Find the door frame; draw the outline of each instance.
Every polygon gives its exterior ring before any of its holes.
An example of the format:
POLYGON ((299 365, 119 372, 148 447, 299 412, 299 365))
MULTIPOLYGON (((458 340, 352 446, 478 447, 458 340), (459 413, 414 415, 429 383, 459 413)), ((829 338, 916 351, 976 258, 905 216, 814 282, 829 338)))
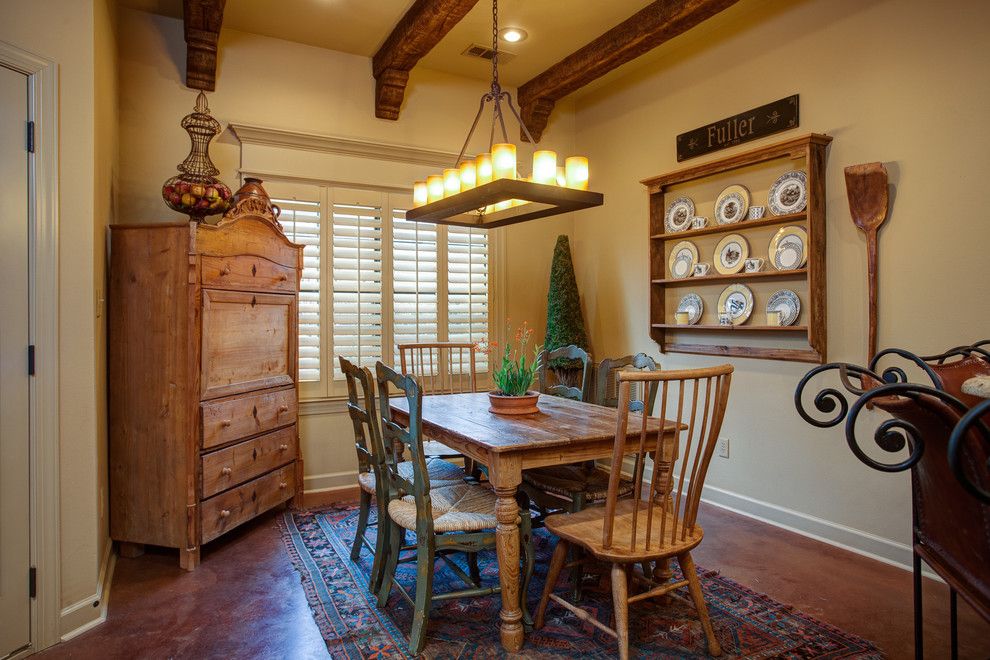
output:
POLYGON ((59 642, 60 586, 59 519, 59 480, 58 325, 58 67, 55 62, 0 40, 0 65, 25 74, 28 81, 28 119, 35 122, 35 152, 29 155, 29 340, 36 348, 35 376, 30 379, 29 437, 31 466, 30 471, 31 560, 37 571, 36 595, 31 604, 31 645, 26 653, 35 652, 59 642))

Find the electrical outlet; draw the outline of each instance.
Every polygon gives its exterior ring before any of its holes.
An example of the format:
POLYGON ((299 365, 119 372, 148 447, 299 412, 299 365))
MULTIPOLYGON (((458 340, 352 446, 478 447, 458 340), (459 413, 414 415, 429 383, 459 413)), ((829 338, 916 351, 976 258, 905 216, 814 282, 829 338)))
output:
POLYGON ((719 437, 717 441, 716 448, 717 455, 722 458, 729 459, 729 439, 726 437, 719 437))

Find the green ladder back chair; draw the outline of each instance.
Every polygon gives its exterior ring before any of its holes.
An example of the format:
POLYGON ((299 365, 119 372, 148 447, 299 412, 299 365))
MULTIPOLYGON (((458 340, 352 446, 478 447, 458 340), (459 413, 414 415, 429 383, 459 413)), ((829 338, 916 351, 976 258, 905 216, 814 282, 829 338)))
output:
MULTIPOLYGON (((598 366, 596 378, 597 382, 595 402, 603 406, 614 408, 618 407, 618 382, 617 373, 621 370, 656 371, 660 368, 654 359, 644 353, 639 353, 634 356, 630 355, 619 358, 601 360, 598 366)), ((640 389, 633 393, 629 406, 630 412, 653 411, 657 395, 658 387, 657 382, 646 382, 640 384, 640 389)))
MULTIPOLYGON (((378 521, 387 519, 383 504, 386 500, 385 482, 380 476, 387 451, 382 441, 375 399, 374 378, 367 367, 358 367, 343 357, 338 355, 341 370, 346 378, 348 397, 347 409, 352 422, 358 463, 358 481, 360 488, 360 498, 358 524, 351 552, 351 561, 358 561, 362 545, 373 553, 373 563, 370 578, 369 589, 373 594, 380 587, 387 535, 380 529, 376 537, 375 548, 366 538, 367 527, 377 523, 369 523, 371 500, 376 499, 378 521)), ((463 481, 464 472, 456 465, 437 459, 428 459, 427 466, 430 482, 438 486, 455 484, 463 481)), ((412 463, 401 462, 398 468, 403 474, 413 475, 412 463)))
MULTIPOLYGON (((415 609, 408 651, 416 656, 424 647, 432 601, 489 595, 501 592, 499 586, 482 586, 477 564, 477 552, 496 547, 496 495, 486 486, 462 481, 457 484, 440 487, 430 483, 427 474, 422 432, 422 394, 416 379, 401 375, 380 362, 376 365, 383 438, 385 442, 400 443, 411 456, 412 476, 399 469, 394 453, 387 456, 382 468, 382 477, 386 485, 385 500, 387 513, 378 533, 388 532, 387 557, 378 594, 378 606, 385 607, 393 585, 415 609), (395 579, 395 569, 400 560, 401 543, 407 529, 415 533, 417 575, 415 595, 411 596, 395 579), (436 558, 441 558, 466 585, 466 589, 439 594, 432 593, 436 558), (409 426, 403 426, 393 421, 389 404, 390 387, 396 388, 407 400, 409 412, 409 426), (467 553, 469 574, 451 558, 458 553, 467 553)), ((524 578, 521 594, 525 594, 532 574, 534 556, 528 503, 523 496, 520 506, 520 532, 524 578)), ((532 621, 523 601, 524 623, 532 621)))
POLYGON ((592 366, 590 355, 584 350, 574 345, 570 345, 549 351, 543 349, 538 356, 538 370, 539 392, 579 401, 588 401, 591 393, 592 366), (553 362, 567 360, 571 362, 580 362, 581 373, 579 381, 580 387, 573 386, 565 383, 551 383, 548 372, 552 367, 553 362))

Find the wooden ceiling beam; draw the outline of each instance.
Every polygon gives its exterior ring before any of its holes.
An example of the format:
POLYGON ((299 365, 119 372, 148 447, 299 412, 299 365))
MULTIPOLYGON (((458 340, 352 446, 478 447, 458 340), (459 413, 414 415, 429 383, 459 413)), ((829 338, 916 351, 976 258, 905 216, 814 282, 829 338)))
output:
POLYGON ((375 116, 382 119, 397 120, 410 71, 474 6, 479 0, 417 0, 398 22, 373 58, 373 75, 376 81, 375 116))
POLYGON ((556 102, 620 66, 648 52, 738 2, 738 0, 657 0, 517 88, 522 118, 535 140, 540 140, 556 102))
POLYGON ((218 40, 223 18, 225 0, 183 0, 184 37, 186 44, 186 85, 191 88, 206 91, 215 91, 215 85, 218 51, 218 40))

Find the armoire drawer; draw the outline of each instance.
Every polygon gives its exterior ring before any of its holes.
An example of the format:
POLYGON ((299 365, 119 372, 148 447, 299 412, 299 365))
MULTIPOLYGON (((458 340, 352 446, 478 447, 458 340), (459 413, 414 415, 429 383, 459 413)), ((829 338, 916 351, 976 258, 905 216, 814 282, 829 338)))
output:
POLYGON ((294 460, 298 457, 297 427, 293 425, 222 449, 202 455, 202 497, 207 498, 294 460))
POLYGON ((225 444, 295 422, 297 418, 297 397, 295 388, 254 394, 221 401, 204 402, 201 405, 202 448, 207 449, 225 444))
POLYGON ((296 289, 296 269, 280 265, 261 257, 250 255, 220 256, 202 256, 201 261, 201 283, 203 287, 243 290, 274 291, 294 293, 296 289))
POLYGON ((293 497, 296 489, 295 482, 296 463, 290 464, 224 493, 202 501, 200 507, 202 543, 208 542, 248 520, 293 497))

